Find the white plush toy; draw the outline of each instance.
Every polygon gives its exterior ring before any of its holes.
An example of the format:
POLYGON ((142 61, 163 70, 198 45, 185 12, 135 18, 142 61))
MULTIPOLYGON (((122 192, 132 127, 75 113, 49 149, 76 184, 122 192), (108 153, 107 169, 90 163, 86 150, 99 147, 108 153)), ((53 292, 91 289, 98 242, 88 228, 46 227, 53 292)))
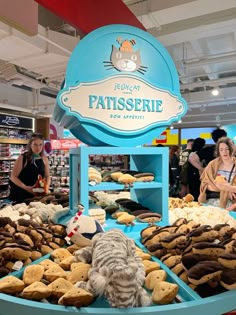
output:
POLYGON ((109 231, 95 235, 92 240, 92 246, 89 246, 82 248, 75 252, 75 257, 77 261, 81 261, 92 265, 88 275, 89 279, 87 282, 83 281, 80 281, 75 284, 76 287, 82 288, 90 292, 95 296, 105 296, 111 307, 122 308, 148 306, 152 304, 151 298, 147 292, 143 287, 145 278, 145 269, 141 258, 137 255, 134 241, 126 236, 120 229, 111 229, 109 231))
POLYGON ((66 238, 65 238, 68 244, 73 243, 81 247, 87 246, 91 246, 92 244, 91 240, 96 233, 105 232, 99 222, 88 216, 82 214, 82 213, 84 209, 82 205, 79 205, 79 210, 75 216, 70 219, 67 223, 67 227, 66 230, 67 234, 66 238))

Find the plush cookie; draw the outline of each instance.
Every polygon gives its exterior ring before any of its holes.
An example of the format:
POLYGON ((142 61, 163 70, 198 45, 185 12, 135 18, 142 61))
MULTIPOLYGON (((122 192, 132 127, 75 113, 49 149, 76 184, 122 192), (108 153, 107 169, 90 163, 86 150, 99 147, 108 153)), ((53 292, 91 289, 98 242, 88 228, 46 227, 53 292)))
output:
POLYGON ((163 270, 154 270, 147 275, 145 279, 145 287, 150 290, 153 290, 157 282, 161 281, 165 281, 167 277, 167 273, 163 270))
POLYGON ((136 254, 143 260, 150 260, 151 259, 151 255, 148 253, 143 252, 141 249, 136 248, 136 254))
POLYGON ((49 284, 48 287, 51 292, 51 296, 56 299, 58 299, 62 296, 68 291, 74 288, 73 284, 69 281, 63 278, 58 278, 49 284))
POLYGON ((155 286, 153 291, 152 294, 152 299, 154 303, 159 304, 168 304, 172 302, 176 296, 178 292, 178 288, 179 289, 177 284, 164 281, 159 281, 155 286))
POLYGON ((236 269, 226 269, 222 271, 221 276, 220 283, 225 289, 229 290, 236 289, 236 269))
POLYGON ((236 269, 236 254, 229 254, 225 253, 221 255, 218 258, 218 262, 222 264, 225 268, 234 269, 236 269))
POLYGON ((220 240, 224 240, 224 239, 229 237, 234 233, 234 229, 228 224, 218 224, 214 226, 214 230, 216 230, 217 231, 219 235, 218 237, 220 240))
POLYGON ((194 242, 213 242, 218 236, 218 232, 211 227, 212 226, 207 225, 203 225, 191 231, 188 235, 192 240, 194 242))
POLYGON ((162 216, 161 215, 161 214, 149 211, 144 213, 143 213, 136 216, 136 219, 141 222, 152 223, 161 221, 162 216))
POLYGON ((64 271, 59 265, 57 266, 49 267, 44 273, 44 279, 45 279, 49 282, 51 283, 52 282, 59 278, 65 278, 66 280, 67 275, 66 271, 64 271))
POLYGON ((143 240, 142 243, 146 246, 147 246, 158 243, 159 242, 165 237, 169 235, 171 233, 168 230, 163 227, 164 228, 157 229, 159 230, 153 231, 153 232, 151 236, 143 240))
POLYGON ((142 239, 144 239, 149 236, 152 235, 153 231, 157 230, 159 227, 156 225, 153 225, 149 226, 141 230, 140 235, 142 239))
POLYGON ((184 198, 183 196, 183 201, 186 203, 192 202, 194 199, 193 195, 189 194, 187 194, 184 198))
POLYGON ((161 269, 160 268, 160 264, 159 264, 156 262, 148 260, 144 260, 142 261, 145 269, 145 274, 147 275, 152 271, 161 269))
POLYGON ((187 239, 186 235, 181 233, 173 233, 163 238, 161 241, 162 246, 168 249, 172 249, 175 248, 180 244, 186 243, 187 239))
POLYGON ((92 303, 94 298, 92 294, 80 288, 75 288, 68 291, 59 299, 58 304, 68 306, 74 306, 78 308, 82 307, 87 306, 92 303))
POLYGON ((209 255, 215 257, 217 257, 223 254, 225 249, 225 248, 223 245, 214 243, 205 242, 201 242, 199 243, 193 244, 192 249, 193 253, 196 254, 204 254, 209 255))
POLYGON ((91 267, 91 265, 90 264, 82 263, 77 268, 73 268, 73 269, 67 276, 67 280, 71 282, 73 284, 77 283, 79 281, 87 281, 88 279, 88 273, 91 267))
POLYGON ((45 271, 47 270, 51 267, 56 267, 59 265, 53 261, 49 259, 45 259, 43 260, 38 264, 42 266, 43 266, 45 271))
POLYGON ((189 282, 194 283, 192 284, 197 285, 205 283, 212 279, 219 279, 221 273, 223 269, 223 267, 219 262, 215 261, 201 261, 187 271, 187 275, 189 282))
POLYGON ((51 253, 51 255, 52 259, 56 262, 58 263, 65 259, 66 258, 72 256, 72 254, 65 248, 60 248, 55 250, 51 253))
POLYGON ((11 260, 15 261, 17 260, 24 261, 31 257, 31 248, 28 246, 20 245, 16 243, 5 243, 3 248, 0 251, 1 256, 5 258, 7 260, 11 260))
POLYGON ((148 252, 153 256, 158 257, 156 258, 161 258, 163 256, 167 254, 167 249, 163 247, 160 243, 155 243, 157 244, 154 244, 147 246, 148 252))
POLYGON ((59 266, 65 270, 66 271, 70 270, 71 269, 71 265, 74 261, 74 256, 72 255, 67 257, 66 258, 59 262, 59 266))
POLYGON ((169 253, 165 255, 166 256, 161 257, 161 260, 167 267, 172 268, 181 262, 181 255, 172 255, 172 253, 169 253))
POLYGON ((39 281, 36 281, 23 289, 22 293, 22 297, 26 299, 38 301, 41 301, 42 299, 46 299, 50 297, 52 292, 51 288, 43 283, 39 281))
POLYGON ((29 285, 37 281, 40 282, 43 277, 44 271, 44 267, 41 265, 30 265, 32 266, 28 266, 24 269, 23 276, 23 280, 26 285, 29 285))
POLYGON ((25 287, 25 283, 21 280, 14 276, 8 276, 0 280, 0 291, 1 293, 12 294, 20 293, 24 288, 25 287))
POLYGON ((188 270, 199 262, 202 261, 208 261, 212 260, 212 257, 208 255, 204 254, 189 254, 187 255, 183 255, 182 258, 182 263, 185 270, 188 270))
POLYGON ((118 216, 117 221, 117 223, 122 224, 128 225, 132 225, 134 220, 135 220, 135 216, 129 214, 125 212, 122 213, 122 214, 118 216))

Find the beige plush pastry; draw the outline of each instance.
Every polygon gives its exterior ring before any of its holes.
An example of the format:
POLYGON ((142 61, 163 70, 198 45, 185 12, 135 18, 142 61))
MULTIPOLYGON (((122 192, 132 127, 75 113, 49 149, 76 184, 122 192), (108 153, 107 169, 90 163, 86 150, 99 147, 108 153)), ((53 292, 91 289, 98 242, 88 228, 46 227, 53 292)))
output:
POLYGON ((135 216, 129 214, 125 212, 122 213, 122 214, 118 216, 117 221, 117 223, 122 224, 127 224, 125 225, 133 224, 131 223, 135 220, 135 216))
POLYGON ((153 292, 152 293, 152 299, 154 303, 159 304, 168 304, 172 302, 176 296, 178 292, 178 288, 179 289, 177 284, 171 283, 164 281, 159 281, 154 288, 153 292))
POLYGON ((59 261, 59 266, 65 270, 67 271, 71 269, 71 265, 74 261, 74 256, 70 256, 68 257, 67 257, 60 262, 59 261))
POLYGON ((56 262, 58 263, 65 259, 66 258, 72 256, 72 255, 67 249, 63 248, 59 248, 59 249, 54 250, 51 254, 52 259, 56 262))
POLYGON ((45 279, 51 283, 52 282, 59 278, 65 278, 67 277, 67 273, 58 265, 58 266, 49 267, 44 273, 44 279, 45 279))
POLYGON ((92 302, 94 298, 92 294, 80 288, 75 288, 68 291, 59 299, 58 304, 68 306, 74 306, 78 308, 85 306, 87 306, 92 303, 92 302))
POLYGON ((37 281, 40 282, 43 277, 44 271, 44 267, 41 265, 31 265, 26 267, 23 273, 23 280, 26 285, 29 285, 37 281))
POLYGON ((26 299, 40 301, 40 300, 49 298, 51 295, 52 290, 46 285, 43 283, 39 281, 37 281, 35 282, 24 288, 24 289, 22 292, 22 297, 26 299))
POLYGON ((74 284, 79 281, 87 281, 88 279, 88 273, 91 267, 90 265, 85 263, 81 263, 78 267, 73 269, 70 273, 67 274, 67 280, 74 284))
POLYGON ((160 268, 160 264, 159 264, 156 262, 148 260, 144 260, 141 262, 143 262, 145 269, 145 271, 146 275, 150 273, 152 271, 161 269, 160 268))
POLYGON ((49 268, 54 266, 57 267, 58 265, 58 264, 49 259, 45 259, 43 260, 38 264, 42 266, 43 266, 45 271, 49 269, 49 268))
POLYGON ((0 280, 0 291, 1 293, 12 294, 19 293, 24 289, 25 285, 25 283, 21 280, 14 276, 7 276, 0 280))
POLYGON ((150 290, 153 290, 157 282, 161 281, 165 281, 167 277, 167 273, 163 270, 154 270, 147 275, 145 279, 145 287, 150 290))
POLYGON ((183 200, 185 203, 192 202, 194 199, 193 195, 189 194, 187 194, 184 198, 183 196, 183 200))
POLYGON ((51 291, 52 292, 51 295, 52 297, 58 299, 62 296, 68 291, 74 288, 73 284, 69 281, 63 278, 59 278, 49 284, 48 287, 51 291))
POLYGON ((143 260, 150 260, 151 259, 151 255, 148 253, 146 253, 141 250, 136 250, 137 255, 143 260))
POLYGON ((222 183, 227 182, 226 178, 222 175, 218 174, 215 179, 216 182, 222 183))

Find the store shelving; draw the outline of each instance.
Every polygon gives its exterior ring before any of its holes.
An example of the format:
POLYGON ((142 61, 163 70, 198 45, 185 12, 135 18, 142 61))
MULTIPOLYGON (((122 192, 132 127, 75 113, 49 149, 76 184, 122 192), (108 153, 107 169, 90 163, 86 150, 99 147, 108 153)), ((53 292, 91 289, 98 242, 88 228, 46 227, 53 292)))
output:
POLYGON ((75 149, 71 149, 70 154, 70 208, 72 212, 76 211, 78 203, 82 203, 85 208, 85 211, 88 211, 89 205, 89 192, 92 191, 106 190, 108 191, 123 190, 127 189, 125 185, 116 183, 102 183, 92 186, 89 185, 88 174, 88 169, 90 164, 89 157, 92 154, 99 154, 103 155, 108 154, 115 154, 128 155, 130 162, 130 169, 135 171, 144 172, 150 172, 154 173, 154 181, 150 182, 144 182, 134 183, 130 188, 131 199, 141 203, 153 211, 160 213, 162 216, 162 224, 168 224, 168 148, 142 147, 126 148, 114 147, 89 147, 83 146, 75 149))

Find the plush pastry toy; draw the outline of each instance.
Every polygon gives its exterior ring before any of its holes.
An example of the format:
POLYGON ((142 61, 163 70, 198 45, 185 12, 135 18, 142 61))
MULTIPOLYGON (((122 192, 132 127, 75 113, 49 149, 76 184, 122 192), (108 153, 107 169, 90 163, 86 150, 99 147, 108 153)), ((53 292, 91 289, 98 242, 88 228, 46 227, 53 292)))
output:
POLYGON ((73 243, 81 247, 87 246, 91 246, 92 243, 91 240, 95 234, 99 233, 104 232, 104 231, 100 223, 91 217, 82 214, 84 207, 81 205, 79 205, 79 210, 75 216, 70 219, 67 223, 67 225, 66 229, 67 235, 65 238, 68 244, 73 243))
POLYGON ((46 180, 40 175, 38 175, 38 178, 34 186, 33 187, 33 193, 37 195, 41 195, 46 193, 46 180))

